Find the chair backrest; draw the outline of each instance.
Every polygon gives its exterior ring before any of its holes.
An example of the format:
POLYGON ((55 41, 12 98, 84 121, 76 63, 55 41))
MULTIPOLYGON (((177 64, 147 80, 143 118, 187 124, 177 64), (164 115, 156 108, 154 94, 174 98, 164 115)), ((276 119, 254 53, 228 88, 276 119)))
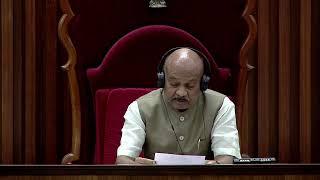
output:
MULTIPOLYGON (((165 52, 173 47, 182 46, 186 46, 196 48, 205 54, 208 58, 212 67, 213 75, 216 75, 219 71, 217 66, 212 56, 200 41, 186 31, 174 27, 163 25, 152 25, 139 28, 128 33, 114 44, 107 53, 99 67, 90 69, 88 69, 87 74, 93 93, 98 89, 109 87, 155 87, 157 78, 156 71, 158 63, 165 52)), ((219 83, 210 83, 213 85, 219 83)))
MULTIPOLYGON (((104 124, 104 127, 97 127, 97 129, 105 129, 104 134, 100 137, 104 138, 101 141, 103 147, 100 147, 103 152, 99 152, 102 154, 95 154, 95 163, 112 164, 115 162, 117 149, 120 144, 121 134, 121 129, 123 125, 124 121, 123 116, 129 104, 139 97, 149 92, 154 89, 144 88, 120 88, 118 89, 114 89, 110 91, 109 90, 107 103, 104 109, 104 112, 102 112, 105 116, 100 123, 98 119, 97 123, 104 124), (103 155, 100 157, 98 156, 103 155)), ((96 98, 102 97, 96 93, 96 98)), ((101 93, 106 90, 97 90, 101 93)), ((97 101, 97 107, 99 104, 97 101)))

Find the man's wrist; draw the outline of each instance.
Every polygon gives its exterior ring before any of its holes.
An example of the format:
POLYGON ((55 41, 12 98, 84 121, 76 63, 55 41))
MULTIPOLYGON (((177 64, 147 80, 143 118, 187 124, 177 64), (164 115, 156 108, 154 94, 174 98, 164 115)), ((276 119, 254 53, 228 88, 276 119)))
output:
POLYGON ((216 160, 207 160, 206 163, 208 165, 215 165, 222 164, 220 161, 216 160))

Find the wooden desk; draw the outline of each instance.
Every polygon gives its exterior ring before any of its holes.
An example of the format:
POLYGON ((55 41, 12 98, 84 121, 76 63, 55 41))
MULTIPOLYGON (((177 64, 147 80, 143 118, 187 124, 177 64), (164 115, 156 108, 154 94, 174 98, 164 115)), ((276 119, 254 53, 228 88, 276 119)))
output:
POLYGON ((148 179, 157 180, 192 180, 194 179, 209 180, 217 179, 222 180, 236 179, 234 180, 254 180, 258 179, 260 180, 287 179, 293 180, 300 179, 298 180, 320 179, 320 164, 273 164, 265 165, 258 164, 254 165, 227 165, 205 166, 124 166, 102 165, 0 165, 0 180, 24 180, 28 179, 55 180, 61 179, 68 180, 99 180, 106 179, 110 180, 114 179, 119 180, 150 180, 148 179))

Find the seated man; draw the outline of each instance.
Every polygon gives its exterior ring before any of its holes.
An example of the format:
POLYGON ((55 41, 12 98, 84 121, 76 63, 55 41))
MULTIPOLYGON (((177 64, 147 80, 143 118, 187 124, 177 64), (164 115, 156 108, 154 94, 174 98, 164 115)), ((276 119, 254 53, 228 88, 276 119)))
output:
POLYGON ((154 156, 156 152, 176 154, 199 155, 204 155, 208 159, 207 164, 225 164, 232 163, 234 157, 240 158, 239 138, 236 124, 234 104, 224 95, 212 90, 207 89, 210 78, 210 66, 206 57, 200 51, 190 48, 179 47, 170 50, 164 55, 158 67, 158 84, 161 88, 153 91, 139 98, 130 104, 124 116, 125 120, 122 130, 122 136, 120 145, 117 152, 116 164, 154 164, 154 156), (143 147, 145 159, 138 157, 142 150, 143 147))

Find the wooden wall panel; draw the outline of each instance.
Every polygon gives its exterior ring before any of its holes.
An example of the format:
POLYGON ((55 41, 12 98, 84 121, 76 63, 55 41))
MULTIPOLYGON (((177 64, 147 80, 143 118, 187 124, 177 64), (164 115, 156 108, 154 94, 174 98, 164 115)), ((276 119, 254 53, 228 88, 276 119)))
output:
POLYGON ((258 0, 258 35, 257 64, 257 70, 258 86, 256 90, 258 94, 258 98, 257 102, 258 112, 257 110, 258 118, 257 120, 258 124, 258 129, 257 133, 258 139, 258 156, 266 157, 269 156, 276 156, 277 152, 277 137, 278 135, 276 130, 278 129, 277 122, 277 76, 276 78, 277 70, 277 59, 278 47, 277 40, 278 42, 277 29, 277 17, 278 13, 277 9, 278 7, 277 0, 258 0))
POLYGON ((57 63, 56 52, 57 54, 57 19, 58 19, 56 14, 57 10, 57 0, 47 0, 38 3, 38 7, 37 7, 40 19, 38 19, 38 29, 40 33, 41 41, 39 41, 38 47, 42 47, 42 51, 38 60, 41 65, 41 80, 40 91, 43 96, 39 103, 43 105, 38 109, 42 112, 40 115, 39 123, 42 128, 39 132, 39 136, 42 137, 40 146, 38 150, 43 153, 43 159, 40 160, 40 163, 58 163, 57 158, 57 126, 56 128, 57 120, 57 96, 56 98, 57 90, 57 83, 56 78, 59 67, 57 63))
POLYGON ((296 155, 299 154, 298 120, 299 115, 298 106, 298 93, 299 88, 298 83, 299 82, 297 78, 299 74, 298 68, 299 62, 299 48, 297 40, 299 36, 299 23, 297 23, 299 10, 296 1, 285 0, 283 1, 279 1, 279 70, 278 75, 279 83, 278 81, 279 95, 279 112, 278 116, 279 126, 279 160, 286 162, 297 162, 300 158, 296 155))
POLYGON ((13 11, 13 0, 1 0, 1 163, 13 163, 13 132, 14 134, 13 125, 13 98, 14 84, 13 80, 14 72, 14 64, 12 63, 14 58, 13 53, 13 34, 14 36, 13 29, 13 11))
POLYGON ((56 56, 57 50, 57 0, 38 1, 34 0, 1 0, 1 88, 1 163, 58 163, 56 139, 57 134, 56 131, 57 98, 55 94, 57 90, 56 86, 57 60, 56 56))
POLYGON ((24 106, 25 112, 25 128, 24 132, 25 132, 24 136, 25 150, 24 155, 25 153, 25 163, 36 163, 36 115, 37 95, 36 70, 37 72, 36 63, 36 37, 38 33, 36 26, 36 0, 29 0, 25 2, 24 8, 25 10, 25 32, 24 30, 25 36, 25 65, 24 69, 25 75, 25 90, 24 94, 25 100, 24 106))
MULTIPOLYGON (((318 117, 315 110, 319 105, 319 93, 314 89, 320 89, 314 84, 319 84, 314 67, 318 65, 316 60, 319 55, 319 43, 316 42, 316 34, 319 34, 318 22, 319 6, 316 6, 317 1, 292 0, 272 1, 259 0, 257 5, 258 19, 257 74, 257 82, 258 128, 258 156, 274 156, 278 158, 280 162, 319 162, 319 155, 315 153, 319 146, 317 146, 315 140, 320 134, 312 129, 319 128, 318 117)), ((253 113, 254 109, 248 109, 248 114, 253 113)))
POLYGON ((13 162, 18 163, 22 161, 24 155, 20 149, 24 149, 23 136, 23 117, 24 113, 23 108, 23 90, 24 92, 23 83, 23 76, 24 78, 23 69, 24 64, 23 57, 23 43, 24 35, 22 31, 24 25, 23 20, 23 15, 24 17, 22 6, 23 4, 21 0, 13 0, 14 5, 13 18, 14 16, 13 27, 13 47, 14 51, 13 60, 13 100, 13 133, 14 131, 13 138, 13 162))
MULTIPOLYGON (((317 154, 320 150, 319 136, 320 136, 319 132, 320 122, 319 110, 320 104, 320 78, 319 74, 320 60, 319 62, 320 56, 320 40, 319 42, 320 36, 320 1, 318 0, 312 0, 311 11, 312 16, 311 37, 311 92, 311 110, 312 108, 311 117, 312 121, 311 130, 311 143, 312 148, 311 150, 311 154, 317 154)), ((312 156, 312 162, 320 162, 320 156, 312 156)))
POLYGON ((300 158, 302 162, 310 163, 312 154, 311 153, 311 145, 312 141, 311 137, 312 129, 311 127, 312 123, 311 113, 312 115, 311 104, 311 100, 312 96, 311 89, 311 75, 312 71, 311 66, 311 57, 312 53, 311 48, 311 37, 312 33, 311 30, 312 16, 311 18, 312 12, 312 4, 311 0, 301 0, 300 3, 300 63, 300 80, 299 78, 300 86, 300 120, 300 158))

